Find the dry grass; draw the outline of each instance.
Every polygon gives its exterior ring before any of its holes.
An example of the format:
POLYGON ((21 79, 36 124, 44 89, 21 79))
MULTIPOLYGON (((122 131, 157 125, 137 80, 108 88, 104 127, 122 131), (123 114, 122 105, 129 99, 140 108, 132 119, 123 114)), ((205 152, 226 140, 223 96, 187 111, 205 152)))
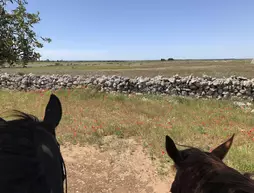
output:
POLYGON ((147 76, 151 77, 156 75, 171 76, 177 74, 183 76, 187 76, 191 74, 195 76, 201 76, 205 74, 217 77, 227 77, 233 75, 246 76, 244 77, 252 78, 254 71, 253 64, 251 64, 251 60, 192 60, 185 60, 181 61, 177 60, 175 61, 139 61, 133 62, 129 61, 123 62, 57 62, 57 66, 55 62, 50 62, 36 63, 30 64, 28 68, 12 68, 14 69, 5 68, 0 71, 12 73, 16 72, 23 73, 48 74, 53 74, 51 73, 60 74, 70 74, 74 75, 79 74, 94 75, 92 74, 111 75, 118 75, 131 77, 140 76, 147 76))
MULTIPOLYGON (((100 145, 103 136, 115 135, 121 138, 135 137, 149 151, 151 159, 156 159, 161 161, 161 173, 163 173, 163 166, 169 159, 165 153, 164 142, 165 135, 168 134, 178 143, 202 148, 204 150, 209 150, 224 141, 235 132, 237 134, 233 145, 225 160, 227 164, 241 171, 254 171, 254 129, 254 117, 252 113, 245 112, 241 109, 234 107, 230 101, 202 100, 156 96, 137 96, 131 95, 129 96, 98 93, 90 89, 77 90, 63 90, 55 92, 62 102, 63 110, 63 118, 57 130, 58 136, 61 143, 65 143, 69 142, 82 144, 89 143, 100 145)), ((1 103, 0 107, 2 112, 12 109, 18 109, 36 115, 41 119, 44 114, 44 108, 49 98, 50 92, 13 92, 1 91, 0 97, 1 103)))

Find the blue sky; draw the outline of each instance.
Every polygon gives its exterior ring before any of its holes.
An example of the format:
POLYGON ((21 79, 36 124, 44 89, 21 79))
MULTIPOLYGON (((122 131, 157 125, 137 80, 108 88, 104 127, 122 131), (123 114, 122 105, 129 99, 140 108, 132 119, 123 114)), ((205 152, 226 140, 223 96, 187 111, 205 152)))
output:
POLYGON ((42 55, 42 59, 85 60, 125 60, 156 59, 172 57, 177 59, 210 58, 254 58, 254 0, 214 0, 210 1, 200 0, 91 0, 74 0, 70 1, 56 0, 28 0, 28 11, 34 12, 39 10, 42 21, 34 28, 39 35, 52 38, 52 42, 39 50, 42 55))

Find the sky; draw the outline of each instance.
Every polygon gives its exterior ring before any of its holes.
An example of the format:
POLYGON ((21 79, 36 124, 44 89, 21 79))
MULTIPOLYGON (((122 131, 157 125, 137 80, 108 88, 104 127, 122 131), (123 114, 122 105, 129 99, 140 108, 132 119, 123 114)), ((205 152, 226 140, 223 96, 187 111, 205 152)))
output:
POLYGON ((209 1, 203 0, 74 0, 70 1, 56 0, 28 0, 27 8, 29 12, 33 12, 40 11, 41 22, 35 26, 35 30, 40 36, 49 37, 53 40, 50 44, 45 43, 44 48, 37 50, 42 54, 42 59, 61 60, 151 60, 165 58, 186 59, 241 58, 254 58, 254 0, 213 0, 209 1))

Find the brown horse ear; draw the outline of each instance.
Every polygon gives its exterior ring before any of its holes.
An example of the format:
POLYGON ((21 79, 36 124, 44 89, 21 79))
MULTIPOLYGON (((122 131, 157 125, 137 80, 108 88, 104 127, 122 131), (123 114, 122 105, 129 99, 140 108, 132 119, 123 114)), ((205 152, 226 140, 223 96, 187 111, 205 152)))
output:
POLYGON ((172 160, 173 160, 176 165, 179 165, 181 161, 181 158, 180 153, 176 147, 174 142, 170 137, 166 135, 166 141, 165 146, 166 144, 166 149, 167 153, 172 160))
POLYGON ((214 149, 211 153, 217 157, 221 160, 223 160, 226 155, 228 152, 233 142, 233 141, 235 134, 233 134, 231 138, 230 138, 225 142, 214 149))

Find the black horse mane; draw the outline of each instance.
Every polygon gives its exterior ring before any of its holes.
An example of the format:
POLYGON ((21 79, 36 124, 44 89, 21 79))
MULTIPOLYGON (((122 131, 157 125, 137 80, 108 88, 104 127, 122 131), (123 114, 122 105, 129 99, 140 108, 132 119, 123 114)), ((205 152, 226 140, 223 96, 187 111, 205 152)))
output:
POLYGON ((7 118, 12 118, 11 120, 7 120, 7 121, 0 117, 0 131, 6 132, 6 129, 12 130, 19 133, 20 131, 18 130, 29 130, 31 131, 36 128, 37 125, 44 127, 46 131, 54 135, 55 137, 55 132, 49 129, 50 127, 48 124, 43 121, 39 120, 38 117, 35 116, 31 114, 25 113, 21 111, 17 110, 13 110, 8 112, 7 111, 7 115, 4 117, 7 118))
POLYGON ((7 113, 9 114, 6 117, 6 118, 11 117, 15 118, 14 119, 6 121, 4 119, 0 118, 0 123, 2 122, 3 125, 7 125, 3 123, 6 123, 19 126, 21 124, 22 126, 22 123, 39 123, 41 122, 36 116, 26 113, 23 112, 18 110, 13 110, 7 113))

